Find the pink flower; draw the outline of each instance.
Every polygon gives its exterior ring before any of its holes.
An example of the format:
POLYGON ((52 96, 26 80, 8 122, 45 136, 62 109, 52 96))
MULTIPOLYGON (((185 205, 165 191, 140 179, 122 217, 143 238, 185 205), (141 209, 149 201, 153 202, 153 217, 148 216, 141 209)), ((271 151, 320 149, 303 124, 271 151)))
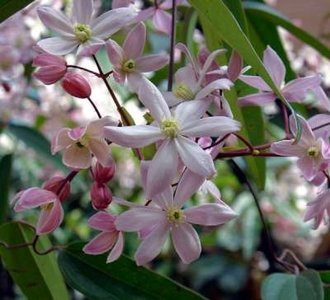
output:
POLYGON ((146 38, 146 29, 144 23, 139 23, 129 32, 125 40, 122 48, 114 41, 111 40, 107 42, 106 46, 109 58, 114 67, 114 78, 120 83, 124 83, 127 77, 128 85, 132 91, 137 91, 141 82, 141 73, 155 71, 161 68, 168 63, 168 55, 150 55, 142 56, 146 38))
POLYGON ((102 210, 107 208, 111 202, 112 200, 112 194, 109 188, 106 184, 102 183, 94 182, 91 189, 90 194, 92 202, 93 208, 96 210, 102 210))
POLYGON ((106 126, 104 130, 104 134, 108 139, 117 144, 126 147, 139 148, 160 141, 158 149, 151 163, 150 170, 148 173, 146 195, 150 198, 163 191, 167 186, 171 184, 176 174, 178 165, 179 157, 187 168, 194 172, 204 177, 211 177, 215 174, 215 170, 212 157, 202 149, 193 139, 197 137, 208 136, 222 136, 228 133, 236 131, 240 129, 240 123, 229 118, 225 117, 213 117, 201 118, 205 111, 208 103, 204 101, 191 101, 182 103, 176 107, 173 112, 170 111, 163 97, 157 88, 150 81, 146 80, 139 90, 139 98, 150 111, 156 121, 151 125, 141 125, 120 127, 106 126))
POLYGON ((18 199, 14 207, 15 212, 19 212, 33 208, 40 207, 41 211, 39 217, 36 227, 36 234, 39 235, 47 234, 52 232, 59 227, 63 220, 64 214, 62 206, 59 197, 53 192, 42 188, 32 187, 22 192, 17 195, 18 199))
MULTIPOLYGON (((291 156, 298 157, 297 165, 303 174, 306 179, 310 181, 317 175, 317 173, 325 169, 329 165, 330 153, 329 145, 321 138, 316 138, 313 132, 308 124, 305 120, 301 118, 302 132, 301 138, 297 144, 293 144, 293 140, 287 140, 276 142, 271 145, 271 151, 279 155, 286 156, 291 156)), ((291 117, 291 126, 294 123, 291 117)))
POLYGON ((114 175, 116 170, 116 165, 112 158, 106 166, 104 166, 98 162, 94 163, 96 164, 92 166, 92 175, 94 180, 99 183, 106 183, 112 179, 114 175))
POLYGON ((83 250, 86 254, 95 255, 101 254, 107 252, 111 250, 107 258, 107 263, 110 263, 118 259, 122 253, 124 244, 123 234, 116 227, 114 223, 116 219, 116 217, 106 212, 98 212, 90 218, 88 222, 89 226, 97 230, 102 231, 85 246, 83 250))
POLYGON ((114 9, 122 7, 126 7, 132 4, 134 4, 135 0, 113 0, 112 3, 112 9, 114 9))
MULTIPOLYGON (((118 216, 115 224, 118 230, 133 232, 142 232, 143 239, 135 255, 135 260, 138 265, 143 265, 154 259, 160 252, 163 245, 170 233, 175 250, 183 262, 187 264, 195 260, 200 256, 201 250, 201 244, 197 233, 191 224, 196 224, 204 226, 217 226, 225 223, 233 219, 236 215, 229 206, 223 203, 206 204, 196 207, 181 209, 186 199, 181 192, 181 188, 178 188, 173 199, 173 191, 171 187, 167 187, 164 191, 152 199, 152 206, 135 206, 118 216)), ((184 196, 188 195, 184 192, 184 196)))
POLYGON ((72 96, 79 98, 89 98, 91 94, 91 87, 87 80, 81 75, 77 73, 71 72, 67 72, 64 76, 63 80, 62 81, 62 86, 65 91, 72 96))
MULTIPOLYGON (((324 109, 329 109, 330 105, 325 103, 330 102, 320 86, 321 82, 321 77, 318 75, 295 79, 284 85, 285 67, 282 61, 273 49, 268 46, 266 50, 264 51, 263 62, 268 72, 276 85, 281 91, 286 99, 290 102, 302 102, 306 95, 307 91, 313 91, 318 98, 319 102, 324 104, 324 109)), ((239 79, 251 86, 260 90, 260 92, 239 98, 239 103, 241 106, 252 105, 256 105, 260 106, 274 102, 277 97, 276 95, 264 80, 260 76, 241 75, 239 79)))
POLYGON ((63 162, 66 166, 76 169, 85 169, 91 167, 92 154, 99 160, 101 164, 107 165, 109 161, 110 149, 107 143, 104 139, 103 132, 103 126, 116 125, 118 123, 109 117, 104 117, 104 118, 91 122, 84 128, 79 127, 74 129, 66 128, 61 129, 52 141, 52 154, 64 149, 63 162))
POLYGON ((307 203, 307 209, 304 217, 304 221, 306 222, 310 220, 314 219, 314 224, 313 229, 317 229, 320 225, 323 220, 325 224, 329 224, 330 208, 330 190, 328 189, 327 189, 319 193, 315 200, 311 201, 307 203))
POLYGON ((39 17, 46 26, 60 35, 57 37, 53 37, 41 40, 37 43, 42 49, 52 54, 59 55, 64 55, 69 53, 78 48, 77 55, 90 55, 89 51, 93 46, 99 47, 104 44, 104 40, 109 38, 113 34, 118 31, 123 27, 129 25, 136 15, 133 9, 129 8, 120 8, 109 11, 95 18, 94 17, 93 0, 74 0, 73 5, 73 12, 71 20, 63 14, 55 10, 50 7, 44 6, 39 7, 38 12, 39 17))
POLYGON ((41 53, 36 56, 33 61, 34 66, 41 67, 34 73, 34 77, 38 79, 47 85, 52 84, 60 80, 65 74, 67 70, 67 65, 65 60, 61 57, 46 53, 41 53))

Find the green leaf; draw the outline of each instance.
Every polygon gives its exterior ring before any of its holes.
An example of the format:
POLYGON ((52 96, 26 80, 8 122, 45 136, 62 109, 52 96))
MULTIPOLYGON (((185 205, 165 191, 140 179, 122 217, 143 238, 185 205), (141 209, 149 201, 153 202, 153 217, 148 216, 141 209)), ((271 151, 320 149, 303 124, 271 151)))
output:
POLYGON ((61 251, 59 258, 59 264, 63 274, 68 284, 82 293, 91 299, 106 299, 110 300, 115 299, 178 299, 182 300, 187 299, 204 299, 202 296, 167 278, 153 272, 143 267, 137 267, 134 261, 125 256, 123 256, 118 260, 110 264, 106 264, 106 255, 101 255, 95 256, 87 255, 82 252, 83 243, 76 243, 61 251))
POLYGON ((289 19, 284 16, 279 12, 273 8, 265 4, 248 1, 244 2, 244 7, 248 14, 251 15, 259 16, 271 22, 276 25, 280 26, 284 28, 299 39, 312 47, 325 57, 330 59, 330 49, 319 40, 315 38, 311 35, 302 29, 294 25, 289 19))
POLYGON ((325 284, 324 289, 324 299, 326 300, 330 300, 330 271, 321 271, 323 272, 319 272, 319 274, 323 283, 325 284))
POLYGON ((322 284, 319 274, 316 271, 308 270, 303 272, 299 275, 276 273, 269 276, 263 281, 261 291, 261 296, 263 300, 280 300, 284 299, 289 300, 320 300, 324 299, 322 284))
POLYGON ((22 9, 26 6, 33 2, 33 0, 18 0, 20 1, 14 0, 0 0, 0 22, 4 21, 6 19, 17 12, 22 9))
MULTIPOLYGON (((253 145, 262 144, 264 141, 264 123, 261 110, 259 107, 247 107, 242 110, 237 104, 237 95, 236 90, 232 88, 231 90, 225 92, 225 96, 229 103, 235 119, 236 119, 242 123, 241 134, 249 139, 253 145)), ((245 159, 247 162, 250 175, 252 176, 259 189, 264 189, 265 183, 266 164, 264 158, 246 157, 245 159)), ((222 47, 222 42, 220 37, 216 33, 213 26, 209 24, 204 16, 200 16, 200 18, 209 50, 215 50, 222 47)), ((222 55, 221 60, 221 64, 226 64, 227 62, 222 55)))
POLYGON ((3 156, 1 160, 0 161, 0 223, 3 223, 6 218, 7 213, 8 209, 9 197, 9 190, 11 174, 13 156, 12 154, 8 154, 4 156, 3 156))
POLYGON ((24 125, 25 124, 10 123, 7 128, 14 136, 20 140, 25 143, 26 146, 31 148, 37 152, 40 156, 49 161, 56 167, 64 171, 67 171, 67 169, 62 163, 61 156, 57 154, 53 156, 50 151, 51 147, 49 142, 44 135, 35 129, 31 127, 24 125))
POLYGON ((271 88, 277 96, 291 111, 295 120, 296 126, 297 127, 296 142, 301 138, 301 125, 294 110, 285 98, 279 89, 273 81, 270 75, 255 50, 251 43, 228 8, 222 0, 215 1, 211 0, 188 0, 196 9, 199 13, 214 30, 215 37, 226 42, 231 47, 237 51, 244 59, 248 64, 252 66, 254 70, 271 88))
MULTIPOLYGON (((9 272, 11 276, 27 298, 32 300, 37 299, 43 299, 64 300, 69 299, 66 287, 62 276, 58 267, 55 255, 53 252, 46 255, 39 255, 34 252, 31 246, 8 249, 0 245, 0 253, 4 266, 9 272)), ((35 236, 34 228, 30 225, 18 222, 4 223, 0 228, 0 241, 12 246, 31 242, 35 236)), ((48 250, 51 245, 47 236, 39 237, 38 244, 38 251, 48 250)))

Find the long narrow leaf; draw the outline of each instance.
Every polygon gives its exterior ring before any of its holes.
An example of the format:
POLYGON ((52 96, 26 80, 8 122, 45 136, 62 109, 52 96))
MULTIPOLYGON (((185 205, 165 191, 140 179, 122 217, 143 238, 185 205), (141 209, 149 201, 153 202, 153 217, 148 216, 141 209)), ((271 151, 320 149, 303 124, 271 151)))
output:
POLYGON ((8 154, 4 156, 3 156, 1 160, 0 161, 0 223, 3 223, 6 217, 8 208, 9 198, 8 200, 9 193, 9 189, 11 173, 13 156, 12 154, 8 154))

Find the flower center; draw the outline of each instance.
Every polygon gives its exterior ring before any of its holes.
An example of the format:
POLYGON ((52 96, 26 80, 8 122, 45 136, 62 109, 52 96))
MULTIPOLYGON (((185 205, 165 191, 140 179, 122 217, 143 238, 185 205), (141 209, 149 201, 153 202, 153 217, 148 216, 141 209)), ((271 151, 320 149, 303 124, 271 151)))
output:
POLYGON ((185 218, 184 212, 180 208, 174 207, 170 208, 169 208, 166 213, 167 213, 167 218, 169 222, 176 225, 184 222, 185 218))
POLYGON ((312 158, 315 158, 319 156, 320 152, 318 148, 314 146, 310 146, 312 147, 309 147, 307 151, 307 155, 312 158))
POLYGON ((51 203, 45 204, 40 207, 44 210, 49 211, 53 208, 54 204, 52 201, 51 203))
POLYGON ((76 145, 80 148, 86 147, 88 143, 88 137, 86 134, 82 136, 76 143, 76 145))
POLYGON ((195 96, 193 92, 189 87, 189 86, 184 83, 179 83, 181 84, 176 85, 173 92, 176 97, 180 99, 186 100, 190 100, 194 99, 194 95, 195 96))
POLYGON ((80 43, 84 43, 88 41, 91 38, 92 32, 89 25, 85 24, 78 23, 74 25, 74 29, 73 30, 75 35, 77 39, 80 43))
POLYGON ((122 67, 123 71, 129 73, 134 71, 136 66, 136 64, 134 60, 131 59, 127 60, 127 61, 123 63, 122 67))
POLYGON ((176 137, 179 130, 179 127, 177 121, 173 119, 166 119, 161 122, 160 127, 165 136, 169 138, 174 138, 176 137))

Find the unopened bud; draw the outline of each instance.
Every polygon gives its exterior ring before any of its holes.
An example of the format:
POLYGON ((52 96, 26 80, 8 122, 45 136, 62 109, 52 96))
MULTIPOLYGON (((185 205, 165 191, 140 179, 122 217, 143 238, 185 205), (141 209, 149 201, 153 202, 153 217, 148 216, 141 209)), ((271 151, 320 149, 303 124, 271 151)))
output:
POLYGON ((91 189, 90 194, 92 202, 92 203, 94 209, 99 210, 106 209, 108 206, 112 201, 112 194, 108 186, 102 183, 94 182, 91 189))
POLYGON ((77 73, 69 72, 67 72, 64 77, 62 81, 62 86, 65 91, 71 95, 78 98, 86 98, 90 97, 91 93, 91 88, 87 80, 81 75, 77 73))
POLYGON ((61 57, 46 53, 43 53, 36 56, 33 61, 34 66, 41 67, 34 73, 34 77, 38 79, 44 83, 44 84, 49 85, 54 83, 61 79, 65 74, 67 70, 67 68, 66 61, 61 57))
POLYGON ((46 181, 43 186, 44 189, 52 192, 56 194, 62 203, 69 195, 70 193, 70 184, 67 180, 65 183, 65 178, 61 176, 56 176, 46 181))
POLYGON ((106 166, 104 166, 98 162, 93 166, 92 170, 92 174, 95 181, 99 183, 106 183, 112 179, 115 173, 116 167, 114 160, 110 165, 106 166))

